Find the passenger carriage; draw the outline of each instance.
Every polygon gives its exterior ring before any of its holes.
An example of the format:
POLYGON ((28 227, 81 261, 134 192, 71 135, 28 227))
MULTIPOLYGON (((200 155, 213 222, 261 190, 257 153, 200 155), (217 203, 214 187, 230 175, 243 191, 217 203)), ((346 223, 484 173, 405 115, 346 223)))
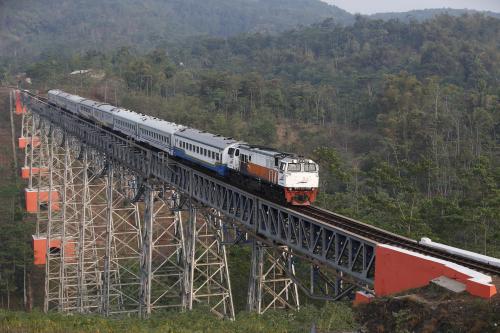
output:
POLYGON ((141 121, 138 126, 138 131, 139 139, 150 144, 150 145, 168 152, 168 154, 173 155, 174 153, 173 149, 174 135, 176 132, 185 128, 184 126, 156 118, 142 115, 141 121))
POLYGON ((138 131, 138 126, 142 119, 142 115, 122 108, 118 108, 113 111, 113 129, 120 132, 125 134, 135 139, 140 139, 138 131))
POLYGON ((79 113, 79 107, 81 102, 85 100, 85 98, 67 93, 63 91, 59 90, 50 90, 48 96, 48 101, 54 104, 64 108, 75 114, 79 113))
POLYGON ((112 127, 113 125, 113 119, 114 115, 113 114, 114 110, 118 109, 118 108, 109 104, 102 104, 95 106, 93 109, 93 118, 99 123, 105 126, 112 127))
POLYGON ((233 139, 201 131, 191 128, 185 128, 175 133, 175 141, 174 156, 196 163, 223 176, 227 175, 229 158, 228 151, 237 146, 239 142, 233 139))

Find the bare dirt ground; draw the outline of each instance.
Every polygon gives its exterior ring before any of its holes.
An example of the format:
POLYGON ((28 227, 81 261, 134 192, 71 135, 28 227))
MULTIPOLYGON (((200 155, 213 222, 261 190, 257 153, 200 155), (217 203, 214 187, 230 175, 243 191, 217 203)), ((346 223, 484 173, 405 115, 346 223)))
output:
POLYGON ((357 308, 357 320, 364 326, 363 331, 368 332, 459 332, 476 333, 489 332, 500 332, 500 296, 496 295, 490 301, 477 298, 465 293, 456 294, 445 290, 437 286, 432 285, 425 288, 415 290, 410 293, 390 298, 383 298, 357 308))

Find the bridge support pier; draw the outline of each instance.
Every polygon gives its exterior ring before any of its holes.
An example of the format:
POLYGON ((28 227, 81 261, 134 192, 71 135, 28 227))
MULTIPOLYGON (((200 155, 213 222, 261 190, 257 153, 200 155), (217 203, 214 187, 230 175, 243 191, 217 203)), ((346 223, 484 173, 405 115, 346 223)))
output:
POLYGON ((185 271, 184 266, 184 236, 181 212, 178 207, 179 203, 178 194, 173 190, 160 185, 147 184, 144 194, 144 219, 142 237, 141 276, 140 313, 141 317, 147 317, 155 310, 167 308, 183 308, 184 304, 182 292, 185 271))
POLYGON ((286 247, 278 248, 272 248, 261 243, 253 239, 252 249, 251 270, 249 285, 248 302, 248 310, 262 314, 271 309, 286 309, 299 310, 299 299, 297 286, 288 275, 288 272, 295 275, 295 269, 292 255, 287 251, 286 247))
POLYGON ((111 161, 107 161, 105 169, 106 175, 106 207, 105 212, 106 228, 103 236, 104 242, 104 254, 101 309, 101 313, 107 316, 116 313, 139 313, 139 296, 141 285, 141 276, 140 269, 142 240, 141 231, 140 208, 138 202, 131 202, 126 196, 127 190, 121 180, 120 175, 127 174, 126 170, 114 165, 111 161))
MULTIPOLYGON (((40 207, 37 216, 37 228, 38 236, 45 235, 46 240, 45 287, 44 312, 54 309, 62 311, 69 306, 65 301, 67 298, 65 294, 65 287, 67 283, 64 276, 65 268, 65 256, 74 255, 75 248, 69 249, 65 249, 69 240, 64 239, 65 228, 64 223, 66 216, 68 212, 66 202, 67 188, 71 185, 70 182, 67 162, 69 158, 69 152, 66 148, 66 142, 57 141, 54 132, 51 132, 48 143, 49 153, 48 163, 49 167, 48 184, 48 203, 46 208, 40 207), (54 244, 60 245, 56 248, 54 244), (56 193, 59 195, 52 195, 56 193)), ((38 188, 39 195, 42 189, 38 188)), ((37 201, 40 203, 40 194, 37 201)))
POLYGON ((191 310, 196 303, 205 304, 209 306, 211 311, 219 317, 233 320, 235 315, 229 273, 226 250, 224 242, 224 233, 222 227, 222 217, 219 212, 212 209, 195 207, 191 201, 189 207, 189 216, 187 225, 186 246, 186 275, 184 287, 186 309, 191 310))

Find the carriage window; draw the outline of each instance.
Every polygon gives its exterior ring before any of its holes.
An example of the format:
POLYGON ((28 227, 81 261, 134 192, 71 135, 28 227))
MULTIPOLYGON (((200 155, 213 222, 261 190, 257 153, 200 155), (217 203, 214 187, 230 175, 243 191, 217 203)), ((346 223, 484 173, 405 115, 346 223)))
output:
POLYGON ((239 149, 236 149, 235 154, 235 155, 237 158, 240 154, 239 149))
POLYGON ((287 171, 297 172, 302 170, 301 169, 301 168, 299 163, 289 163, 288 166, 287 171))
POLYGON ((282 162, 280 166, 280 170, 283 171, 285 171, 286 167, 286 164, 282 162))
POLYGON ((204 149, 204 156, 207 156, 208 152, 207 154, 207 149, 204 149))
POLYGON ((233 157, 234 153, 234 148, 229 148, 228 153, 229 156, 233 157))
POLYGON ((199 146, 196 146, 196 153, 200 154, 199 153, 199 146))

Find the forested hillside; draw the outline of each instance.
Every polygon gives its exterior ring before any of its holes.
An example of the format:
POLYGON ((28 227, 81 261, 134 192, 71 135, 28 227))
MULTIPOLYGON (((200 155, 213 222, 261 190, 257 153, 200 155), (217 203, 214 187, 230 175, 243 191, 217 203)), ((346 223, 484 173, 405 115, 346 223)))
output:
POLYGON ((144 56, 125 47, 109 53, 91 52, 69 58, 50 58, 27 68, 28 74, 45 88, 65 85, 77 93, 90 93, 80 88, 92 82, 67 77, 68 70, 90 67, 104 69, 108 75, 105 83, 99 83, 98 95, 136 110, 158 115, 163 118, 251 141, 309 155, 321 163, 322 175, 320 205, 336 211, 412 237, 429 236, 439 240, 486 253, 500 255, 500 179, 499 132, 500 20, 479 15, 458 17, 444 16, 422 23, 383 22, 358 17, 354 25, 343 27, 330 20, 305 28, 286 32, 276 36, 244 35, 228 39, 199 39, 174 48, 156 50, 144 56))
POLYGON ((244 32, 274 32, 281 31, 301 25, 307 25, 333 16, 338 23, 352 23, 352 15, 340 9, 317 0, 145 0, 141 1, 123 0, 90 0, 82 1, 54 0, 38 1, 34 0, 22 1, 0 1, 0 56, 36 56, 45 51, 56 54, 62 52, 67 54, 84 51, 89 49, 108 50, 118 46, 131 45, 139 49, 148 49, 162 42, 172 42, 191 35, 204 35, 225 37, 244 32))
MULTIPOLYGON (((195 92, 190 85, 175 85, 175 94, 196 95, 205 111, 250 121, 247 138, 256 137, 290 149, 311 154, 323 163, 322 204, 331 209, 375 223, 385 228, 414 237, 426 235, 454 244, 497 255, 500 248, 499 220, 500 216, 500 169, 498 132, 499 128, 500 20, 478 15, 457 18, 445 16, 423 23, 382 22, 359 18, 353 26, 341 27, 330 21, 274 37, 248 36, 224 41, 210 40, 193 45, 189 54, 183 50, 175 57, 197 69, 195 92), (280 137, 280 130, 286 122, 303 125, 285 129, 286 138, 280 137)), ((128 87, 141 88, 132 72, 124 72, 128 87)), ((224 126, 238 134, 237 121, 231 120, 224 126)), ((166 84, 167 97, 174 97, 172 89, 166 84)), ((147 70, 148 66, 131 69, 147 70)))

